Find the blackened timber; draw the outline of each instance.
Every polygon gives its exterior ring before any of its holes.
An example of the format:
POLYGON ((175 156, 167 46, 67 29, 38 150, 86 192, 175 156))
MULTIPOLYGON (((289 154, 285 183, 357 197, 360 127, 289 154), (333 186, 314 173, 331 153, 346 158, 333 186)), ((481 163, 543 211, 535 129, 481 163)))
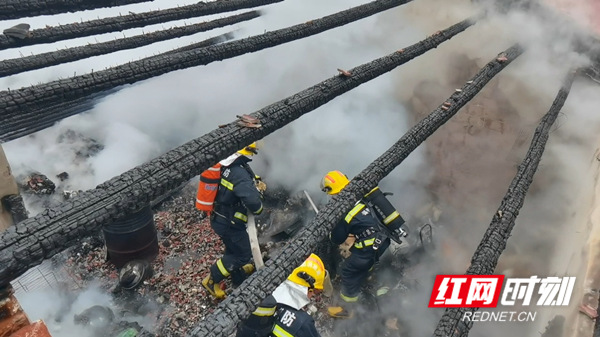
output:
POLYGON ((386 10, 408 3, 413 0, 377 0, 372 2, 298 25, 206 48, 202 48, 174 54, 170 53, 140 60, 121 65, 101 71, 24 88, 17 90, 0 92, 0 109, 6 117, 41 108, 46 105, 53 104, 57 101, 67 101, 126 84, 130 84, 178 70, 203 65, 254 52, 304 38, 366 18, 386 10))
MULTIPOLYGON (((91 110, 96 105, 98 100, 119 90, 113 89, 111 90, 102 92, 82 97, 72 101, 64 102, 50 106, 47 106, 42 109, 23 114, 11 119, 4 119, 2 127, 2 133, 0 133, 0 143, 11 141, 31 134, 52 126, 57 122, 65 118, 91 110)), ((233 32, 229 32, 208 39, 169 51, 168 53, 173 53, 205 47, 220 43, 234 38, 233 32)))
POLYGON ((125 38, 118 39, 100 43, 75 47, 18 58, 11 59, 0 61, 0 77, 8 76, 19 73, 43 68, 65 63, 71 62, 95 56, 107 54, 122 50, 132 49, 152 44, 158 42, 190 35, 251 20, 258 17, 262 14, 257 10, 248 12, 206 22, 172 28, 125 38))
POLYGON ((101 8, 114 7, 153 1, 154 0, 3 0, 0 4, 0 20, 8 20, 45 15, 52 15, 64 13, 69 13, 86 10, 91 10, 101 8))
MULTIPOLYGON (((558 116, 570 92, 576 73, 572 71, 565 80, 549 110, 544 116, 535 131, 531 144, 525 157, 519 166, 517 173, 500 205, 473 256, 466 275, 492 275, 496 267, 500 256, 506 247, 507 242, 515 225, 515 221, 524 203, 525 197, 542 158, 549 135, 550 130, 558 116)), ((433 335, 435 337, 451 337, 466 336, 473 325, 473 321, 462 319, 467 311, 472 315, 479 308, 447 308, 437 326, 433 335)))
POLYGON ((194 4, 166 9, 125 15, 57 26, 32 30, 30 36, 24 39, 16 39, 0 34, 0 50, 39 44, 43 44, 89 36, 120 31, 173 21, 246 9, 281 2, 285 0, 229 0, 225 1, 198 2, 194 4))
POLYGON ((234 38, 234 32, 229 32, 224 34, 211 38, 195 43, 186 46, 180 47, 170 51, 163 53, 166 54, 172 54, 195 49, 208 47, 214 45, 230 40, 234 38))
POLYGON ((316 247, 317 243, 326 238, 334 225, 350 211, 357 201, 365 195, 407 158, 414 150, 469 102, 489 81, 522 53, 521 46, 515 45, 483 67, 461 90, 456 92, 434 111, 414 126, 390 148, 353 179, 340 193, 332 198, 312 221, 308 224, 273 258, 268 261, 263 268, 254 273, 239 287, 223 301, 219 305, 213 312, 204 318, 192 332, 191 336, 215 337, 220 336, 227 336, 233 332, 237 322, 248 317, 258 304, 282 282, 286 279, 293 269, 302 263, 316 247))
POLYGON ((8 283, 36 265, 75 244, 81 239, 97 231, 104 225, 132 213, 210 167, 239 149, 270 134, 341 95, 384 74, 440 45, 473 25, 477 17, 456 24, 413 45, 350 70, 352 77, 335 76, 280 101, 270 105, 252 114, 256 118, 260 119, 262 126, 258 129, 241 127, 234 121, 107 181, 93 190, 85 191, 58 206, 51 208, 0 233, 0 286, 8 283))
POLYGON ((62 119, 91 110, 95 107, 99 100, 118 91, 120 89, 113 89, 108 91, 98 93, 77 99, 77 100, 61 103, 36 111, 23 115, 17 120, 11 120, 3 129, 7 131, 0 135, 0 143, 11 141, 34 133, 50 127, 62 119))

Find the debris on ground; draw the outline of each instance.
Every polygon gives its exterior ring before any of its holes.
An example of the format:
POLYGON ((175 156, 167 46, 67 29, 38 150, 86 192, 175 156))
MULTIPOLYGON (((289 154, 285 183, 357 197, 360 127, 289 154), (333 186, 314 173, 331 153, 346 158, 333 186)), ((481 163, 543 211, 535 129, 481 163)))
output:
POLYGON ((69 144, 74 149, 76 157, 81 160, 84 160, 97 154, 104 149, 104 145, 100 143, 94 139, 85 137, 83 134, 76 132, 70 129, 68 129, 58 137, 57 142, 69 144))
POLYGON ((31 172, 28 176, 19 183, 19 187, 21 188, 22 192, 32 195, 50 195, 54 193, 56 186, 54 182, 50 180, 47 176, 39 172, 31 172))
POLYGON ((67 190, 63 190, 62 195, 64 200, 66 200, 70 199, 75 196, 82 192, 81 190, 79 191, 67 190))
MULTIPOLYGON (((73 277, 85 285, 99 281, 107 292, 113 294, 116 303, 120 304, 133 314, 146 314, 154 320, 154 327, 145 327, 160 336, 184 335, 215 308, 218 302, 206 293, 201 283, 211 265, 223 254, 224 246, 216 234, 212 231, 210 223, 203 213, 196 210, 193 202, 197 186, 195 182, 186 186, 176 195, 158 207, 154 217, 156 227, 159 237, 159 255, 151 264, 154 276, 142 282, 140 286, 132 290, 123 289, 119 283, 118 271, 110 262, 106 262, 106 253, 101 235, 88 238, 69 252, 68 259, 65 263, 73 277), (137 304, 125 304, 133 298, 137 304), (146 307, 141 309, 137 306, 146 307)), ((289 193, 276 189, 273 194, 267 193, 265 205, 287 206, 289 211, 298 209, 302 203, 299 198, 289 198, 289 193)), ((321 295, 316 297, 313 301, 319 312, 314 315, 321 320, 329 319, 325 312, 327 298, 321 295)), ((263 253, 267 258, 279 249, 285 242, 269 242, 261 246, 263 253)), ((273 221, 297 221, 297 217, 278 217, 273 221)), ((225 280, 224 285, 226 293, 231 293, 232 289, 230 282, 225 280)), ((269 214, 264 220, 270 224, 272 220, 269 214)), ((279 210, 271 208, 271 213, 279 214, 279 210)))
POLYGON ((59 178, 61 182, 67 180, 69 178, 69 174, 67 172, 63 172, 59 174, 58 173, 57 178, 59 178))
MULTIPOLYGON (((151 325, 143 327, 159 336, 182 336, 214 310, 219 303, 208 295, 200 283, 211 266, 223 253, 224 246, 216 234, 212 231, 209 220, 195 208, 193 202, 197 187, 196 182, 186 185, 181 191, 156 207, 154 219, 159 239, 159 254, 150 264, 152 276, 142 281, 130 283, 123 287, 119 279, 119 271, 108 261, 101 233, 85 239, 67 252, 63 262, 56 259, 54 263, 64 265, 72 277, 84 288, 90 284, 99 282, 102 289, 112 296, 116 308, 115 317, 144 316, 151 325)), ((310 220, 307 215, 315 216, 302 193, 292 194, 285 190, 276 188, 265 194, 265 211, 262 220, 261 250, 266 261, 273 255, 310 220)), ((311 299, 311 305, 317 309, 313 316, 320 331, 332 332, 336 323, 327 313, 327 308, 336 296, 336 292, 330 297, 320 293, 311 299)), ((342 260, 349 245, 345 245, 336 253, 342 260)), ((228 280, 221 285, 228 294, 233 288, 228 280)), ((392 331, 398 328, 392 317, 387 323, 392 331)), ((405 286, 391 285, 393 291, 404 291, 405 286)), ((331 278, 334 285, 339 285, 339 274, 331 278)), ((323 256, 324 263, 332 258, 323 256)))

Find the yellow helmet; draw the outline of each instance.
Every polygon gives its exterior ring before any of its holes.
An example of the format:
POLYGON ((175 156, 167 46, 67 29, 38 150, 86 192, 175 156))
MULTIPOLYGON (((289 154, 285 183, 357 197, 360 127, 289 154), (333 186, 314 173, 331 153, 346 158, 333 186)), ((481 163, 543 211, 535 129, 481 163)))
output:
POLYGON ((292 273, 288 278, 288 280, 297 284, 311 288, 322 290, 324 286, 324 282, 326 274, 326 270, 322 261, 317 255, 311 254, 308 259, 303 262, 302 265, 295 269, 292 273))
POLYGON ((320 185, 321 190, 326 193, 330 195, 334 195, 339 193, 348 183, 349 185, 349 180, 346 175, 339 171, 329 171, 323 178, 320 185))
POLYGON ((256 154, 258 154, 258 147, 257 142, 255 142, 247 146, 241 150, 237 151, 239 154, 247 156, 252 156, 256 154))

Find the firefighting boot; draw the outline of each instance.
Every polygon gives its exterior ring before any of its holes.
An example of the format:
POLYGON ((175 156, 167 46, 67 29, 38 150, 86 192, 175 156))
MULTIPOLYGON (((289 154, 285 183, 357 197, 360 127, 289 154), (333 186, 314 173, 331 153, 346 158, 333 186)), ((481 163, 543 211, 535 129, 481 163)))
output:
POLYGON ((214 282, 211 275, 209 274, 203 279, 202 284, 205 289, 213 296, 218 299, 222 299, 226 297, 225 293, 221 288, 219 284, 214 282))
POLYGON ((342 306, 331 306, 333 307, 328 307, 328 312, 329 316, 333 318, 344 319, 348 319, 353 317, 354 313, 354 311, 346 308, 342 306))
POLYGON ((349 302, 345 299, 358 301, 358 297, 354 298, 349 298, 345 296, 340 292, 338 296, 333 300, 333 305, 328 307, 328 313, 330 317, 341 319, 348 319, 353 317, 355 313, 355 309, 357 302, 349 302))
POLYGON ((250 264, 247 264, 242 267, 242 268, 247 276, 253 273, 255 269, 254 270, 254 265, 250 264))

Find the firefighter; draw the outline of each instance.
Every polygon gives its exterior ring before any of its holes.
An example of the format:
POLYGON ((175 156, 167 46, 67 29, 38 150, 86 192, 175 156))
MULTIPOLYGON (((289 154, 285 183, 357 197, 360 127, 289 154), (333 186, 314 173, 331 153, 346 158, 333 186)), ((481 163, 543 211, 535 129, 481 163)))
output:
MULTIPOLYGON (((390 237, 380 228, 380 223, 384 223, 393 234, 400 236, 407 236, 400 226, 404 224, 404 220, 391 204, 387 200, 381 191, 377 187, 356 203, 354 207, 333 229, 330 235, 331 242, 340 245, 348 239, 349 235, 353 235, 355 239, 354 245, 350 249, 351 255, 343 262, 341 273, 342 287, 338 301, 340 305, 328 308, 329 316, 336 318, 351 318, 358 303, 362 285, 368 278, 370 273, 381 256, 390 245, 390 237), (384 209, 386 215, 372 214, 374 210, 369 206, 369 202, 373 203, 378 210, 384 209)), ((341 171, 331 171, 324 176, 321 182, 321 190, 329 195, 336 195, 349 183, 349 179, 341 171)))
POLYGON ((212 229, 221 239, 225 246, 225 254, 211 266, 209 275, 203 279, 202 285, 210 294, 218 299, 222 299, 226 296, 219 284, 222 280, 231 276, 233 287, 239 286, 254 269, 251 263, 252 255, 250 242, 246 227, 248 210, 256 215, 261 214, 263 210, 261 190, 267 187, 263 182, 260 189, 255 179, 261 179, 253 173, 248 164, 252 160, 249 158, 259 152, 255 142, 220 162, 221 177, 210 218, 212 229))
POLYGON ((322 291, 324 287, 326 272, 322 261, 316 254, 311 254, 303 264, 294 270, 290 276, 270 296, 265 299, 247 320, 243 322, 237 332, 236 337, 266 337, 270 336, 283 337, 320 337, 315 325, 315 321, 309 314, 301 309, 309 303, 313 295, 322 291))

